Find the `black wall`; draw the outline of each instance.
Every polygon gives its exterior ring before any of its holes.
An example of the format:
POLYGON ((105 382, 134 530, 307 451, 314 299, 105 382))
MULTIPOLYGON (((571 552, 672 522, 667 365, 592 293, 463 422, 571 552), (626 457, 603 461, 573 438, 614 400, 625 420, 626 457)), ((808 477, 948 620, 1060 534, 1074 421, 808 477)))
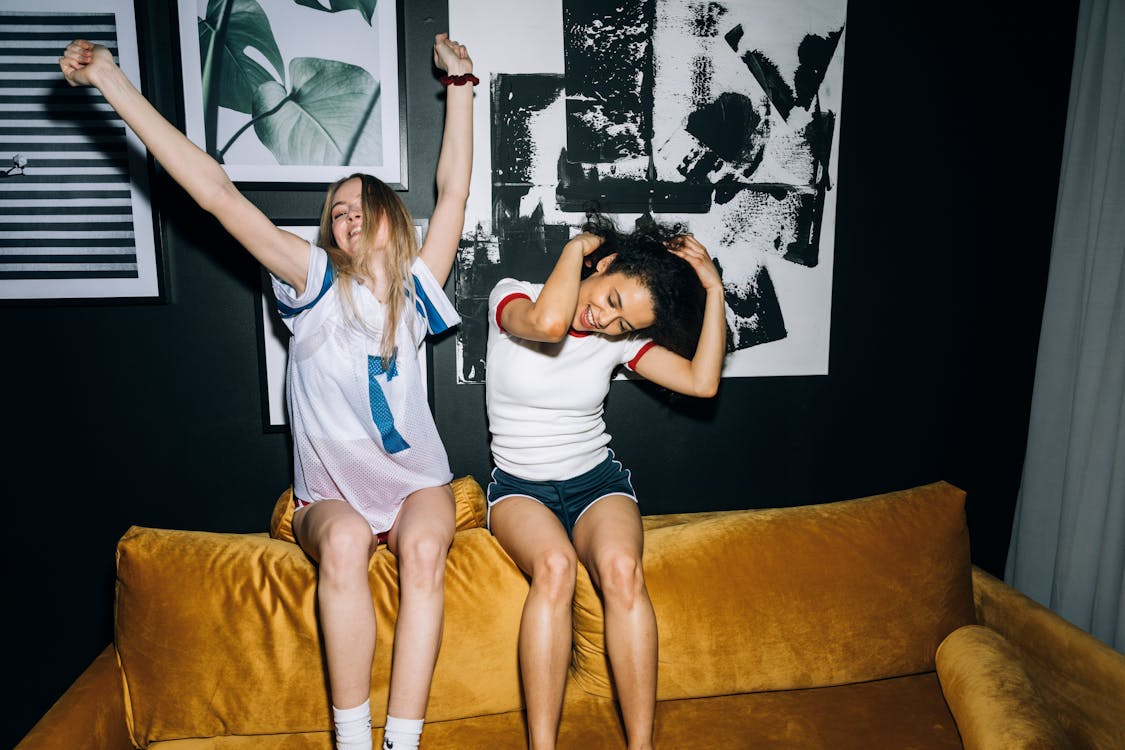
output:
MULTIPOLYGON (((616 451, 631 466, 644 513, 792 505, 845 499, 945 479, 966 489, 974 562, 1002 575, 1022 464, 1066 113, 1077 0, 1029 11, 994 2, 958 2, 912 6, 849 0, 842 112, 829 376, 726 379, 714 401, 669 400, 636 383, 614 383, 607 416, 616 451)), ((258 268, 243 251, 157 170, 152 189, 167 270, 167 304, 23 304, 0 307, 6 480, 8 668, 12 685, 1 742, 15 744, 113 637, 114 544, 130 525, 236 532, 264 532, 274 500, 290 481, 288 437, 263 431, 255 327, 258 268)), ((429 215, 442 109, 428 61, 432 35, 447 28, 446 5, 435 0, 405 0, 410 186, 404 197, 413 213, 429 215)), ((456 475, 471 474, 483 483, 489 470, 482 386, 454 385, 454 341, 447 337, 434 349, 434 408, 456 475)), ((146 92, 169 118, 182 124, 173 2, 137 3, 146 92)), ((247 192, 275 219, 313 218, 324 186, 247 192)))

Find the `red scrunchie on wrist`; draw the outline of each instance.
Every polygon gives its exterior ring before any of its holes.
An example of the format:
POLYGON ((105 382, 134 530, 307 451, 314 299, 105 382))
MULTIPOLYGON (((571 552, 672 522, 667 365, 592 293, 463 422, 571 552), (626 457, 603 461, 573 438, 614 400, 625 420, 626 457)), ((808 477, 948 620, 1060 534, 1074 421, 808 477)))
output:
POLYGON ((444 86, 454 85, 459 86, 469 83, 476 85, 480 83, 479 79, 471 73, 457 75, 444 75, 439 78, 439 82, 444 86))

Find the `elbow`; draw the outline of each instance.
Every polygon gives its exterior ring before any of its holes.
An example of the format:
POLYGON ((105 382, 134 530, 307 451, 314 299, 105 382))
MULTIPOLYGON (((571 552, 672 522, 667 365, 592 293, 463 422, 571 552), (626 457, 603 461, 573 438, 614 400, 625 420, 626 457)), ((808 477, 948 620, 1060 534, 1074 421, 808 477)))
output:
POLYGON ((466 206, 469 195, 468 185, 455 187, 447 187, 441 190, 441 193, 438 199, 443 201, 447 201, 451 204, 461 206, 466 206))
POLYGON ((220 168, 221 176, 217 175, 208 189, 201 193, 197 202, 201 208, 213 215, 223 206, 231 204, 233 200, 239 197, 237 189, 220 168))
POLYGON ((697 394, 697 397, 702 398, 712 398, 717 395, 718 391, 717 385, 709 385, 700 389, 697 394))
POLYGON ((436 198, 437 202, 454 206, 466 206, 470 191, 469 169, 459 170, 441 166, 436 179, 437 193, 436 198))
POLYGON ((714 379, 697 385, 695 396, 699 398, 712 398, 717 395, 719 386, 719 379, 714 379))
POLYGON ((539 327, 545 342, 558 342, 564 339, 569 329, 568 323, 561 321, 550 321, 539 327))
POLYGON ((533 322, 534 327, 538 334, 539 340, 546 342, 558 342, 563 340, 570 328, 570 321, 564 319, 557 315, 552 314, 540 317, 536 317, 533 322))

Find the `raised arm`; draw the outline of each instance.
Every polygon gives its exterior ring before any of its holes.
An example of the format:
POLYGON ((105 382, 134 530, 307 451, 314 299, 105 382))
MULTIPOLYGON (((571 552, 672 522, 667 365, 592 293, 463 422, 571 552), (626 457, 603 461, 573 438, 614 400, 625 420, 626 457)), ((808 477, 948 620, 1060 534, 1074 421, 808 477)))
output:
POLYGON ((504 330, 517 337, 534 341, 555 342, 563 339, 570 328, 576 311, 583 259, 603 243, 603 237, 582 232, 567 242, 535 303, 525 299, 514 300, 504 307, 501 322, 504 330))
POLYGON ((649 380, 673 391, 697 397, 711 397, 716 394, 720 383, 726 345, 725 302, 721 278, 706 248, 691 235, 684 235, 682 243, 669 249, 690 263, 695 270, 706 292, 704 320, 694 357, 689 360, 661 346, 654 347, 637 362, 636 372, 649 380))
MULTIPOLYGON (((444 285, 454 262, 464 226, 465 207, 468 196, 472 161, 472 107, 474 86, 466 82, 461 85, 451 84, 446 87, 446 107, 442 143, 436 173, 437 198, 420 255, 438 282, 444 285)), ((473 67, 471 58, 463 45, 448 39, 447 33, 435 36, 433 57, 435 66, 452 76, 471 75, 473 67)))
POLYGON ((199 148, 160 114, 139 92, 114 62, 111 53, 104 47, 79 39, 68 45, 59 61, 63 74, 71 86, 88 85, 97 88, 122 119, 136 134, 169 175, 204 209, 216 217, 228 232, 268 269, 299 292, 304 288, 309 256, 308 241, 277 228, 265 215, 236 189, 219 163, 199 148))

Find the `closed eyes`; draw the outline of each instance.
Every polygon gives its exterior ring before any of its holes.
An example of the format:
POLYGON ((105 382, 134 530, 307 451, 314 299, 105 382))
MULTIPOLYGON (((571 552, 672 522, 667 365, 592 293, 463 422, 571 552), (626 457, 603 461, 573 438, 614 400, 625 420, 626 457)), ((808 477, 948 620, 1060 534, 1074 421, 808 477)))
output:
MULTIPOLYGON (((622 303, 620 293, 615 289, 612 290, 608 300, 610 307, 615 310, 622 310, 622 303)), ((623 334, 636 329, 627 321, 623 318, 618 318, 619 333, 623 334)))

